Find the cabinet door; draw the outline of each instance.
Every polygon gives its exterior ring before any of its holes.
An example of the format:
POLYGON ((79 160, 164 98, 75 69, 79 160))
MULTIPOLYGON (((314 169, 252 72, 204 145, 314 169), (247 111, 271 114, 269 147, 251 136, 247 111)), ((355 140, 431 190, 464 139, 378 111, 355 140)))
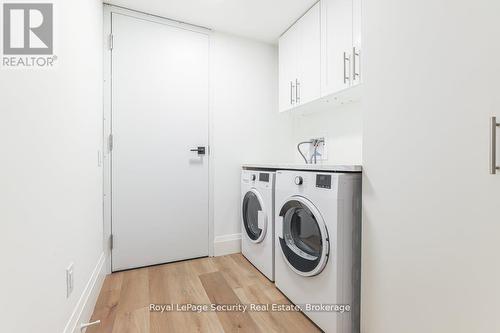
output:
POLYGON ((356 85, 362 83, 362 46, 361 42, 362 28, 362 0, 353 0, 353 36, 352 67, 352 85, 356 85))
POLYGON ((297 89, 297 104, 303 104, 314 100, 320 98, 321 91, 320 87, 321 77, 320 67, 321 63, 321 46, 320 5, 318 3, 308 11, 297 23, 297 33, 299 41, 298 48, 298 81, 299 85, 297 89))
POLYGON ((344 59, 344 52, 348 59, 351 59, 352 48, 353 44, 353 33, 352 29, 353 23, 353 0, 321 0, 321 12, 322 40, 321 47, 322 51, 321 88, 321 95, 324 96, 340 91, 350 86, 351 66, 350 61, 344 59))
POLYGON ((280 112, 291 109, 296 104, 296 90, 297 68, 297 38, 296 27, 292 26, 287 32, 280 37, 279 42, 279 108, 280 112))

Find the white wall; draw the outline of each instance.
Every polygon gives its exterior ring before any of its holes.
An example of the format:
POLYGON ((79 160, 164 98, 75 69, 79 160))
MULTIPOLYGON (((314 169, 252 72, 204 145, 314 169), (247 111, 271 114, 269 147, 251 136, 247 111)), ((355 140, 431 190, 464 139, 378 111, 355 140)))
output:
POLYGON ((364 2, 364 35, 363 159, 364 174, 363 187, 362 333, 459 333, 500 331, 500 217, 500 177, 488 174, 489 142, 489 116, 500 115, 500 99, 498 79, 500 75, 500 45, 498 41, 500 4, 499 0, 453 1, 376 0, 364 2))
POLYGON ((215 237, 240 233, 240 180, 241 164, 246 163, 288 162, 292 159, 291 134, 291 115, 278 114, 278 72, 277 46, 223 34, 216 33, 212 36, 211 55, 211 88, 212 142, 214 201, 215 237))
MULTIPOLYGON (((358 165, 362 163, 362 119, 361 102, 357 102, 332 109, 314 113, 293 116, 293 142, 290 143, 294 150, 294 163, 305 163, 303 159, 297 151, 296 146, 299 142, 308 141, 313 138, 324 137, 327 143, 327 156, 325 160, 317 162, 322 164, 339 165, 349 165, 354 164, 358 165)), ((302 145, 301 147, 307 158, 308 145, 302 145)))
POLYGON ((102 171, 97 165, 97 151, 101 148, 102 98, 102 4, 100 0, 60 1, 55 2, 57 68, 47 70, 1 70, 0 77, 1 104, 0 111, 0 150, 2 155, 0 169, 0 221, 2 237, 0 243, 0 315, 2 332, 62 332, 77 304, 101 256, 102 250, 102 171), (70 298, 66 299, 65 269, 70 262, 74 262, 75 286, 70 298))

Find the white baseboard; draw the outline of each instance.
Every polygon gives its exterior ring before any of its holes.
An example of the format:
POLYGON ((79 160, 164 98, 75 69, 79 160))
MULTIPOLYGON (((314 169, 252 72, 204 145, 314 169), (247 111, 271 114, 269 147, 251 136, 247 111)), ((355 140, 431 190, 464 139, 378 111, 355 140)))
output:
POLYGON ((105 264, 105 254, 102 253, 88 282, 80 297, 70 318, 63 332, 66 333, 80 333, 80 323, 86 323, 90 320, 106 274, 105 264))
POLYGON ((221 256, 236 253, 241 253, 241 234, 239 233, 237 234, 233 234, 218 236, 215 237, 214 244, 214 256, 221 256))

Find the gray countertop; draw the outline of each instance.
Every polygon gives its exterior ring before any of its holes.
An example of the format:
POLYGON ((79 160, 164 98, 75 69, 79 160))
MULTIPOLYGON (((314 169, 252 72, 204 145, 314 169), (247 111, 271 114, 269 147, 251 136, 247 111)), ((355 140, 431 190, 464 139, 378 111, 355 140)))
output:
POLYGON ((244 169, 256 169, 279 170, 293 170, 312 171, 335 172, 351 172, 362 173, 362 165, 333 165, 311 164, 243 164, 242 167, 244 169))

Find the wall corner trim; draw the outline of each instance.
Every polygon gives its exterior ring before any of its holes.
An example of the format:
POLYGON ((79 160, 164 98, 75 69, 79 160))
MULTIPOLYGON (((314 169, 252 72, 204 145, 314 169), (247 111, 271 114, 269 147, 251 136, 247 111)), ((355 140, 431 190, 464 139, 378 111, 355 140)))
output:
POLYGON ((241 253, 241 233, 236 234, 231 234, 216 236, 214 242, 214 256, 221 256, 236 253, 241 253))
POLYGON ((103 252, 100 257, 88 282, 75 306, 74 311, 73 311, 63 332, 66 333, 80 333, 80 324, 88 322, 91 317, 106 275, 106 268, 104 264, 106 262, 105 253, 103 252))

